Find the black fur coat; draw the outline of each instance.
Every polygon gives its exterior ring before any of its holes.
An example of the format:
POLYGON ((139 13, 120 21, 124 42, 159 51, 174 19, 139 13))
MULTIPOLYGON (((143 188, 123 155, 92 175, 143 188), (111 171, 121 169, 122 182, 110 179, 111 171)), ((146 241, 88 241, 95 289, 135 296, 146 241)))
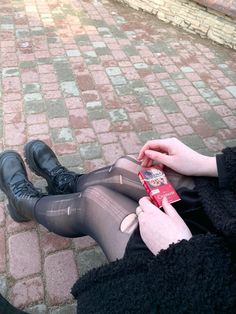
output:
POLYGON ((170 314, 236 314, 236 261, 235 257, 236 237, 236 148, 226 148, 221 155, 217 155, 219 178, 197 178, 196 185, 204 206, 204 210, 217 230, 217 234, 195 235, 189 241, 183 240, 176 244, 171 244, 167 250, 163 250, 156 256, 140 252, 126 257, 120 260, 91 271, 78 280, 71 291, 78 303, 78 314, 124 314, 128 313, 143 314, 159 313, 170 314))

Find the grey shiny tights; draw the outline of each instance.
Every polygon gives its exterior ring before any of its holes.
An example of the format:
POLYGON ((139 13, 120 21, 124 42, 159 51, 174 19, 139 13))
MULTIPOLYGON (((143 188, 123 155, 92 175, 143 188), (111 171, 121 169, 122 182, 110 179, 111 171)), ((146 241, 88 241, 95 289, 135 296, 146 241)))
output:
POLYGON ((35 207, 35 216, 36 220, 50 231, 62 236, 69 237, 77 237, 82 234, 90 236, 96 240, 103 250, 109 261, 112 261, 123 257, 127 243, 132 233, 130 232, 126 233, 120 231, 120 225, 124 218, 130 214, 135 212, 138 200, 146 194, 141 184, 137 175, 140 168, 140 163, 130 156, 120 157, 112 166, 105 167, 79 177, 77 185, 77 192, 72 194, 51 196, 46 196, 40 199, 35 207))

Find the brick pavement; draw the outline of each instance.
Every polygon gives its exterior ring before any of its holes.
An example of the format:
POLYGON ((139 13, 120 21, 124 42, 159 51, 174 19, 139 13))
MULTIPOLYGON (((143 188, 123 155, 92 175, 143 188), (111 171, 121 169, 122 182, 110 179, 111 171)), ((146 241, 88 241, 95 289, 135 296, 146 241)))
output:
MULTIPOLYGON (((112 162, 122 154, 137 153, 144 142, 149 139, 176 136, 200 152, 214 154, 227 145, 236 145, 236 52, 218 46, 158 21, 154 17, 111 2, 59 0, 2 0, 0 6, 1 84, 2 105, 1 110, 1 149, 15 149, 21 152, 26 141, 33 138, 39 138, 51 144, 65 166, 80 172, 88 171, 112 162)), ((42 227, 32 222, 20 224, 15 223, 8 215, 4 195, 0 193, 0 291, 16 305, 33 313, 71 314, 76 310, 70 294, 70 287, 77 277, 105 260, 100 250, 90 238, 67 239, 49 233, 42 227)), ((45 181, 30 174, 37 187, 45 187, 45 181)))

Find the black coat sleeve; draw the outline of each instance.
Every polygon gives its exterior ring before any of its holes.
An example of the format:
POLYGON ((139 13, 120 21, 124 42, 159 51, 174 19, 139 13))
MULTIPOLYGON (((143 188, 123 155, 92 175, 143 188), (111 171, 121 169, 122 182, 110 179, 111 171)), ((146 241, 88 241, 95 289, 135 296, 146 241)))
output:
POLYGON ((219 186, 222 188, 230 188, 236 191, 236 186, 235 188, 236 182, 236 147, 232 147, 232 148, 228 147, 223 150, 222 152, 223 153, 216 156, 217 164, 219 179, 219 186))
POLYGON ((147 257, 140 253, 99 268, 90 272, 77 281, 71 292, 78 301, 78 314, 105 314, 109 313, 116 314, 174 314, 235 314, 236 298, 236 288, 235 265, 227 248, 221 238, 211 235, 197 235, 188 241, 184 240, 176 244, 172 244, 167 250, 162 250, 157 256, 147 257))

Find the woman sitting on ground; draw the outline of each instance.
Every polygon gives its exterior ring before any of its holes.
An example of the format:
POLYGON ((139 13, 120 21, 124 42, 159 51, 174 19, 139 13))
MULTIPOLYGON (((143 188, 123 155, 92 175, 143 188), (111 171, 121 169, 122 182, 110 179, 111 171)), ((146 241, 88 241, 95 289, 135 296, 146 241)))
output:
POLYGON ((215 157, 204 156, 194 151, 176 139, 164 139, 147 142, 141 150, 137 160, 130 156, 121 157, 113 165, 99 169, 87 174, 80 175, 68 170, 61 165, 52 150, 44 143, 38 140, 30 141, 25 148, 25 156, 30 169, 47 180, 49 196, 38 192, 28 180, 24 164, 19 154, 13 151, 3 152, 0 156, 0 187, 8 197, 10 215, 17 223, 33 219, 44 226, 50 231, 65 237, 76 237, 88 235, 94 238, 102 248, 110 263, 89 272, 78 280, 73 287, 72 293, 78 301, 78 314, 141 313, 183 314, 236 313, 236 148, 227 148, 220 154, 215 157), (172 205, 168 203, 167 198, 163 199, 163 211, 154 205, 146 195, 137 175, 141 167, 150 167, 155 162, 160 163, 182 199, 172 205), (137 216, 137 227, 127 225, 123 226, 128 217, 135 217, 135 212, 137 216))

